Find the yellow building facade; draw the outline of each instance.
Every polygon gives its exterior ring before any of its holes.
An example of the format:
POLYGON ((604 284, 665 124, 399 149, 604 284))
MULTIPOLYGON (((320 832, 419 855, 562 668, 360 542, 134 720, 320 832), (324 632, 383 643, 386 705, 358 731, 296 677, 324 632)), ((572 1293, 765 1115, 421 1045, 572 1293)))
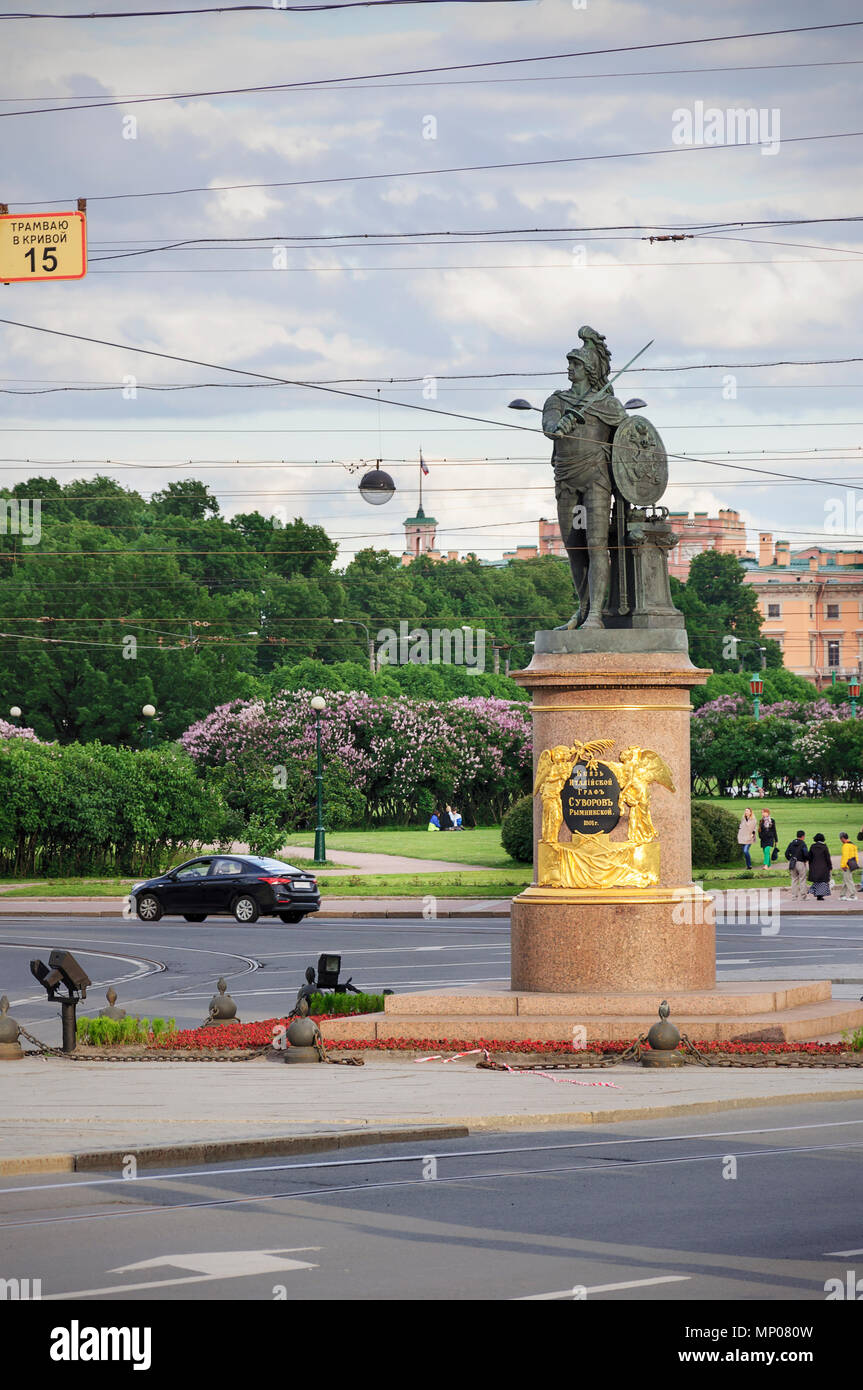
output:
POLYGON ((788 540, 773 541, 771 533, 760 533, 757 563, 743 559, 747 581, 756 588, 763 622, 762 634, 781 645, 785 668, 822 686, 835 678, 849 677, 863 670, 863 551, 834 551, 815 546, 792 552, 788 540))

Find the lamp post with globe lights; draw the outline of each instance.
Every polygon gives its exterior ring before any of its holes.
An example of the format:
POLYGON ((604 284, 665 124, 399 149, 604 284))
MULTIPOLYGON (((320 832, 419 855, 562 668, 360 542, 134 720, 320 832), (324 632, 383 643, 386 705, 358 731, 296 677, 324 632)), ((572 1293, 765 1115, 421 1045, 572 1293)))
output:
POLYGON ((21 708, 16 705, 12 705, 9 712, 12 723, 18 728, 22 713, 21 708))
POLYGON ((145 720, 145 743, 148 748, 151 748, 153 743, 153 727, 152 722, 155 717, 157 712, 155 707, 151 704, 145 704, 142 708, 141 713, 145 720))
POLYGON ((315 831, 314 856, 313 861, 314 865, 324 865, 326 858, 325 835, 323 819, 322 751, 321 746, 321 715, 326 706, 326 702, 322 695, 317 695, 311 698, 310 704, 316 719, 316 748, 317 766, 316 777, 317 799, 317 823, 315 831))

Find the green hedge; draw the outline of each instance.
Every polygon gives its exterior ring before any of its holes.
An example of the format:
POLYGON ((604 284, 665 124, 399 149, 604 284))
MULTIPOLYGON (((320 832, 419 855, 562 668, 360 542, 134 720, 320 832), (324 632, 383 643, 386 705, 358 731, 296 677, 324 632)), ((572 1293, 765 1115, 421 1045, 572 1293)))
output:
POLYGON ((382 1012, 384 1008, 384 996, 380 994, 354 993, 316 993, 310 999, 310 1011, 311 1015, 365 1013, 382 1012))
POLYGON ((119 1020, 99 1017, 93 1018, 82 1017, 77 1020, 77 1041, 83 1045, 103 1046, 144 1044, 148 1045, 152 1038, 157 1038, 163 1034, 172 1032, 176 1027, 175 1019, 129 1017, 119 1020))
POLYGON ((155 874, 167 868, 180 850, 220 841, 225 824, 225 806, 219 790, 198 776, 191 759, 174 745, 139 751, 93 743, 64 745, 35 743, 14 739, 0 739, 0 872, 6 875, 60 877, 88 874, 124 875, 155 874))

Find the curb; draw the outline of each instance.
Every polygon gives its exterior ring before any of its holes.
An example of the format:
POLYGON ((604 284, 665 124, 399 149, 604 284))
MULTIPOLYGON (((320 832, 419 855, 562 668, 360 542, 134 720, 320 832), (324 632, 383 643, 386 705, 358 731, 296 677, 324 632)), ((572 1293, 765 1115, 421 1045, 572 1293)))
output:
MULTIPOLYGON (((391 918, 424 920, 422 908, 382 909, 373 910, 341 909, 336 906, 326 909, 322 906, 321 912, 309 915, 318 918, 364 919, 376 920, 391 918)), ((107 918, 124 920, 134 923, 138 922, 137 918, 124 919, 119 908, 101 909, 78 907, 75 900, 44 900, 51 903, 52 907, 62 908, 68 917, 107 918)), ((468 917, 509 920, 510 914, 509 909, 484 909, 473 911, 468 907, 454 910, 437 909, 434 920, 468 917)), ((18 901, 25 903, 29 900, 12 900, 0 896, 0 923, 5 918, 31 917, 36 918, 60 916, 59 912, 16 907, 18 901)), ((275 920, 261 918, 260 925, 276 925, 275 920)), ((215 921, 231 922, 230 916, 223 919, 214 917, 215 921)))
MULTIPOLYGON (((741 1097, 602 1111, 594 1110, 456 1117, 440 1124, 419 1127, 406 1120, 402 1127, 330 1134, 157 1145, 133 1150, 140 1166, 218 1162, 222 1160, 324 1152, 358 1147, 441 1139, 466 1138, 482 1132, 610 1124, 649 1119, 662 1119, 765 1107, 863 1099, 863 1088, 765 1096, 741 1097)), ((112 1167, 120 1168, 130 1152, 130 1148, 113 1150, 96 1150, 79 1154, 43 1155, 0 1160, 0 1176, 97 1171, 112 1167)))
POLYGON ((347 1148, 382 1144, 469 1137, 467 1123, 446 1123, 416 1127, 406 1122, 403 1127, 293 1136, 279 1136, 220 1141, 204 1141, 157 1145, 135 1148, 95 1150, 76 1154, 39 1155, 0 1160, 0 1177, 42 1172, 74 1172, 95 1171, 113 1167, 120 1168, 130 1155, 136 1157, 139 1167, 161 1166, 167 1164, 210 1163, 233 1159, 324 1152, 347 1148))

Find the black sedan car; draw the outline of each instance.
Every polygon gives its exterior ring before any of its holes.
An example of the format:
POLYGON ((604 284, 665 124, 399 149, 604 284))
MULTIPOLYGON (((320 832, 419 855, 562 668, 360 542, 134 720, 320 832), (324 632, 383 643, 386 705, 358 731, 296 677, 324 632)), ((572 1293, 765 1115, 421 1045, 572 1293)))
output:
POLYGON ((189 922, 203 922, 208 916, 231 914, 243 925, 253 924, 260 916, 277 916, 285 923, 297 923, 305 916, 320 909, 320 895, 315 878, 305 871, 280 861, 259 856, 207 855, 187 862, 158 877, 133 885, 131 898, 138 916, 143 921, 156 922, 164 915, 182 915, 189 922))

